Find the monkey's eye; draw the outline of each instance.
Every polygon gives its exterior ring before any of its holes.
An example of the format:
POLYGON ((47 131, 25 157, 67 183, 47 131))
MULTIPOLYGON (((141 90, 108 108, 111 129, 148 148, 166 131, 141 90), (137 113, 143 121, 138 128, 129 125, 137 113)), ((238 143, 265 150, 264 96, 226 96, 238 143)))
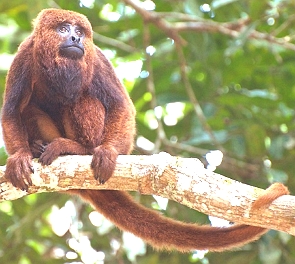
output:
POLYGON ((79 29, 76 29, 75 33, 76 33, 78 37, 83 37, 84 35, 84 34, 83 30, 79 29))
POLYGON ((69 31, 67 27, 65 26, 61 26, 60 25, 59 30, 61 33, 65 33, 69 31))

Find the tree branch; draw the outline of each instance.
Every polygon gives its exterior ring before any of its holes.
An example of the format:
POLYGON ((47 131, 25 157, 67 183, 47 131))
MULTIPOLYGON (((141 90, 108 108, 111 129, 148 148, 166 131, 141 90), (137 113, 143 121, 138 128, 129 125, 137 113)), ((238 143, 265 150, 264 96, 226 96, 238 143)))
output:
POLYGON ((5 166, 0 167, 0 201, 17 199, 28 194, 45 192, 64 191, 70 189, 106 189, 130 191, 137 191, 143 194, 153 194, 168 198, 204 213, 238 223, 249 224, 282 231, 295 235, 294 218, 295 197, 288 195, 279 197, 269 208, 249 214, 252 202, 264 191, 258 188, 243 184, 207 170, 198 159, 174 157, 166 153, 161 153, 149 156, 122 155, 118 157, 116 169, 112 178, 103 185, 99 185, 93 177, 90 165, 92 156, 66 156, 60 157, 49 166, 42 166, 35 159, 33 163, 34 171, 32 175, 33 186, 29 188, 28 193, 13 187, 4 177, 5 166))
MULTIPOLYGON (((130 6, 146 21, 152 23, 162 30, 166 35, 182 45, 183 45, 187 42, 181 37, 180 32, 188 31, 201 32, 222 33, 220 34, 231 36, 229 37, 235 38, 239 37, 248 27, 251 22, 249 18, 244 19, 240 19, 236 21, 223 23, 210 20, 201 19, 193 16, 183 15, 185 14, 180 15, 176 13, 163 13, 151 11, 144 9, 139 1, 129 0, 122 0, 125 4, 130 6), (174 22, 170 22, 164 18, 179 20, 180 19, 186 21, 174 22)), ((275 44, 290 50, 295 50, 295 45, 289 41, 291 40, 290 36, 286 36, 282 38, 276 38, 273 34, 267 33, 263 33, 252 29, 247 36, 250 39, 259 40, 263 40, 270 44, 275 44)), ((272 33, 278 33, 277 31, 272 33)))

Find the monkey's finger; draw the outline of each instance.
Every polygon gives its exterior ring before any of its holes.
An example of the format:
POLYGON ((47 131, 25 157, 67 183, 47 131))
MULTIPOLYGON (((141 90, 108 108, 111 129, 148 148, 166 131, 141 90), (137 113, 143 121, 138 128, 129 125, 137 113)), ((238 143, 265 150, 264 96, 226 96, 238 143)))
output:
POLYGON ((33 182, 32 184, 31 175, 31 173, 28 173, 24 175, 24 180, 25 178, 26 185, 31 186, 32 186, 33 182))
POLYGON ((10 181, 14 187, 18 188, 24 191, 28 191, 28 185, 25 183, 23 178, 22 175, 15 174, 14 177, 12 177, 11 176, 10 181))
POLYGON ((23 178, 22 176, 24 185, 26 185, 28 189, 28 186, 32 186, 33 184, 31 177, 32 171, 32 166, 27 164, 25 170, 24 168, 23 178))
POLYGON ((53 155, 53 153, 50 153, 47 148, 47 151, 46 151, 40 156, 39 161, 42 165, 49 165, 59 156, 57 155, 53 155))
POLYGON ((104 184, 112 175, 115 167, 115 163, 107 159, 106 157, 100 158, 94 156, 91 165, 92 170, 93 168, 94 178, 99 181, 100 184, 104 184))

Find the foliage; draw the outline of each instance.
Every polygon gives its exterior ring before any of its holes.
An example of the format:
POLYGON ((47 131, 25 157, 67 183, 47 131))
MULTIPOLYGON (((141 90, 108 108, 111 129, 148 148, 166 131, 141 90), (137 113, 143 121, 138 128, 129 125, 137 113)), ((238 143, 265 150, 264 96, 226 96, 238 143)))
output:
MULTIPOLYGON (((63 1, 24 1, 15 0, 0 2, 0 88, 3 93, 7 70, 20 42, 30 33, 32 20, 42 8, 57 7, 74 10, 87 15, 93 26, 95 42, 112 61, 130 94, 137 110, 137 121, 138 133, 135 154, 165 151, 173 155, 191 156, 201 158, 209 150, 221 149, 224 154, 224 160, 218 170, 223 174, 256 186, 265 187, 274 181, 284 182, 294 194, 295 187, 294 172, 295 141, 294 132, 295 70, 294 17, 295 5, 293 1, 275 0, 247 1, 225 0, 175 0, 141 1, 146 9, 150 9, 159 19, 144 21, 143 16, 124 1, 63 1), (166 28, 158 24, 161 19, 166 21, 166 28), (191 28, 194 23, 199 27, 191 28)), ((92 209, 77 199, 57 194, 45 194, 0 204, 0 261, 4 263, 125 263, 295 263, 295 241, 293 237, 272 230, 257 242, 235 251, 223 253, 207 253, 204 258, 195 252, 188 254, 157 252, 124 233, 123 235, 108 222, 95 213, 91 213, 92 209), (56 226, 54 219, 61 222, 56 226), (55 230, 58 225, 62 230, 55 230)), ((135 198, 147 206, 160 210, 168 216, 191 222, 208 222, 207 217, 170 201, 167 210, 160 209, 159 205, 150 197, 141 197, 135 194, 135 198)), ((5 163, 6 156, 3 147, 0 153, 1 164, 5 163)))

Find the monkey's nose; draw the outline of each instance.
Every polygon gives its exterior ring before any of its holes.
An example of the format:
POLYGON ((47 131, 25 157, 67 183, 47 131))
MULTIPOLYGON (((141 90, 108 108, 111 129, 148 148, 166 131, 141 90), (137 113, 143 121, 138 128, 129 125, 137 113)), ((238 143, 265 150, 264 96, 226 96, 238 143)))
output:
POLYGON ((80 38, 79 37, 71 36, 71 38, 72 42, 76 42, 79 43, 80 42, 80 38))

